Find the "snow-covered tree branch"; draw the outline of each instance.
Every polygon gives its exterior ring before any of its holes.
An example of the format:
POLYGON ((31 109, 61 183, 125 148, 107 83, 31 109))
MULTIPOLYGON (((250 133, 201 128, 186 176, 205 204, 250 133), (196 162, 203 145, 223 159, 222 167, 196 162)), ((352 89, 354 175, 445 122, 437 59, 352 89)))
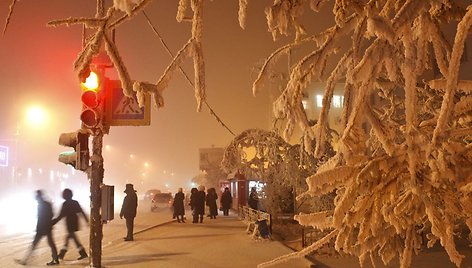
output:
MULTIPOLYGON (((422 247, 421 233, 428 233, 428 247, 439 241, 458 268, 464 256, 457 251, 454 241, 458 225, 465 224, 471 229, 470 186, 472 182, 471 120, 469 104, 472 98, 467 86, 470 81, 459 81, 460 66, 463 55, 465 39, 469 31, 471 10, 454 1, 333 1, 336 25, 326 31, 330 35, 291 69, 291 76, 281 96, 276 102, 276 116, 282 116, 288 119, 286 134, 297 124, 301 127, 305 136, 320 146, 327 140, 323 130, 327 128, 328 108, 323 108, 317 124, 311 128, 306 122, 306 118, 300 114, 301 93, 315 78, 327 81, 323 102, 328 105, 332 92, 332 83, 345 82, 345 110, 346 120, 336 156, 307 179, 308 191, 301 196, 320 195, 333 190, 337 193, 334 211, 296 217, 302 225, 335 229, 329 236, 335 240, 336 249, 357 256, 362 266, 368 256, 379 254, 386 265, 398 254, 402 267, 410 267, 412 255, 422 247), (457 23, 454 41, 446 39, 443 24, 457 23), (341 40, 348 40, 351 35, 351 46, 343 51, 336 45, 341 40), (334 69, 324 70, 327 60, 339 61, 334 69), (435 77, 432 70, 436 65, 442 78, 435 77), (325 71, 331 74, 328 80, 324 75, 325 71)), ((282 2, 299 13, 300 5, 289 5, 297 1, 275 1, 277 5, 282 2)), ((276 58, 271 55, 265 65, 269 67, 276 58)), ((306 1, 315 6, 328 1, 306 1)), ((313 152, 317 157, 324 151, 317 147, 313 152)), ((267 21, 272 21, 275 17, 269 16, 267 21)), ((280 258, 270 264, 285 260, 280 258)), ((282 15, 278 20, 286 20, 282 15)), ((281 26, 288 21, 280 21, 281 26)))

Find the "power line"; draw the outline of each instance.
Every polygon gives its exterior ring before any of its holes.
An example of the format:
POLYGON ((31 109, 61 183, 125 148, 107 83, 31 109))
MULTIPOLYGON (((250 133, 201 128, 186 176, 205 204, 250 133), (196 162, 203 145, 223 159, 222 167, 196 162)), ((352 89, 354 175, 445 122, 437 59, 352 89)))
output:
MULTIPOLYGON (((161 43, 164 47, 167 52, 171 57, 172 58, 174 58, 174 54, 172 53, 164 40, 150 20, 145 11, 142 11, 142 12, 153 31, 158 37, 161 43)), ((222 120, 215 112, 210 106, 206 100, 204 98, 203 102, 209 110, 211 115, 225 128, 234 136, 236 136, 234 133, 222 120)), ((192 88, 194 88, 194 84, 193 83, 183 69, 179 66, 178 67, 178 68, 181 73, 185 78, 192 88)))

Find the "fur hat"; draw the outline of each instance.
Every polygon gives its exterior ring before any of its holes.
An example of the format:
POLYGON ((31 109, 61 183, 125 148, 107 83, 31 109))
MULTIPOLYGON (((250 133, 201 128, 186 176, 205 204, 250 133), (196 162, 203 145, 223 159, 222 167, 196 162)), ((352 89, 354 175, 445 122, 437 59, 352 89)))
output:
POLYGON ((126 188, 124 192, 127 193, 136 192, 133 187, 133 184, 126 184, 126 188))

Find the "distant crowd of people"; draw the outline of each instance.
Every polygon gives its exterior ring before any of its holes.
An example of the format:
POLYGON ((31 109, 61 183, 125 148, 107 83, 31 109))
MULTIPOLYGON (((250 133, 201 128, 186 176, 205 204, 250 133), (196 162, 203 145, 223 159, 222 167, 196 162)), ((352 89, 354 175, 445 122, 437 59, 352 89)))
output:
MULTIPOLYGON (((201 185, 197 188, 192 188, 190 192, 190 200, 189 205, 192 212, 192 223, 202 223, 205 215, 205 204, 208 208, 208 216, 211 219, 215 219, 218 214, 218 208, 217 203, 218 195, 215 188, 210 188, 205 192, 205 186, 201 185)), ((173 207, 174 212, 173 215, 179 223, 185 223, 185 208, 184 204, 185 200, 185 196, 181 187, 174 196, 173 207)), ((224 216, 229 216, 229 211, 232 207, 233 198, 228 187, 225 188, 221 196, 219 209, 222 211, 224 216)), ((248 199, 248 206, 253 209, 258 210, 259 206, 259 198, 255 187, 252 187, 248 199)))
MULTIPOLYGON (((205 212, 205 204, 208 208, 208 216, 211 219, 215 219, 218 214, 218 207, 217 205, 218 195, 215 188, 210 188, 205 192, 205 187, 201 185, 197 188, 192 188, 190 194, 190 199, 189 203, 192 213, 192 223, 203 223, 205 212)), ((175 195, 173 203, 174 216, 180 224, 185 222, 185 196, 181 187, 178 191, 175 195)), ((229 210, 232 205, 232 197, 228 187, 226 187, 221 197, 220 208, 225 216, 229 216, 229 210)))

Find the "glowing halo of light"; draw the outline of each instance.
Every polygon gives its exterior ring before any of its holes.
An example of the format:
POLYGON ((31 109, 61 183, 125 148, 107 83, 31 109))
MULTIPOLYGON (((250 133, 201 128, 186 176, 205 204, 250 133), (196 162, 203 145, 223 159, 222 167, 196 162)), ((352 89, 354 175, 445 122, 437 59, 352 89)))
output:
POLYGON ((37 127, 43 125, 46 121, 47 118, 46 111, 42 108, 38 106, 32 106, 27 109, 26 114, 26 121, 30 127, 37 127))
POLYGON ((16 192, 9 195, 3 197, 0 201, 0 210, 4 215, 8 215, 8 217, 0 217, 0 225, 6 234, 10 234, 25 233, 34 231, 35 229, 37 218, 37 202, 35 199, 34 192, 27 191, 23 192, 16 192))

